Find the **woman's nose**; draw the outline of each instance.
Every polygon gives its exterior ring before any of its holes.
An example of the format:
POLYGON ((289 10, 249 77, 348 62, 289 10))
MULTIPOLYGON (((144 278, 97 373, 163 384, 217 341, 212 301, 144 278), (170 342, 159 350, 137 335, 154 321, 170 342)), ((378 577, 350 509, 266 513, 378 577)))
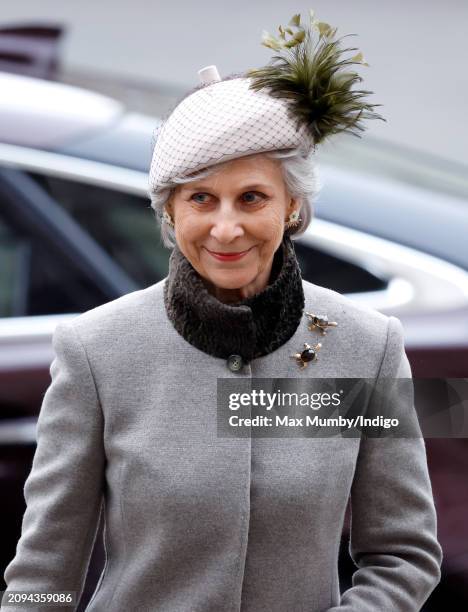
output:
POLYGON ((225 243, 231 242, 234 239, 244 234, 241 217, 237 211, 229 209, 227 209, 217 211, 213 218, 210 233, 217 241, 225 243))

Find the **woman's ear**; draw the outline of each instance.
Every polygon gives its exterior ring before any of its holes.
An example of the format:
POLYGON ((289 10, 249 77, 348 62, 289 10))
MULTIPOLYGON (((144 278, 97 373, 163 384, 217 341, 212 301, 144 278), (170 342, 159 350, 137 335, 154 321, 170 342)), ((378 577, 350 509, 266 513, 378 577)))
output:
POLYGON ((165 208, 170 215, 172 216, 173 212, 173 201, 174 191, 171 191, 171 192, 165 204, 165 208))
POLYGON ((299 210, 301 206, 301 200, 298 198, 290 198, 290 203, 288 208, 287 215, 289 216, 292 212, 297 210, 299 213, 299 210))

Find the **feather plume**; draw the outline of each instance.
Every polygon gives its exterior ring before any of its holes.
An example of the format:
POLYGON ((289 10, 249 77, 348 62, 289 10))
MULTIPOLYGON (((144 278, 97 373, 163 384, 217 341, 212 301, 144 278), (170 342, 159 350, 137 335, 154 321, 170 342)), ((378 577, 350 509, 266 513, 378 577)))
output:
POLYGON ((362 121, 366 119, 385 119, 373 110, 382 104, 371 104, 363 100, 371 91, 353 89, 353 85, 364 79, 348 67, 355 65, 368 65, 361 52, 348 59, 342 57, 347 51, 360 51, 356 48, 341 48, 341 42, 346 36, 335 39, 337 28, 332 28, 329 24, 315 20, 314 11, 309 10, 310 26, 305 28, 301 23, 300 14, 294 14, 287 27, 279 26, 279 37, 275 37, 264 30, 261 44, 281 53, 273 56, 267 66, 249 70, 243 75, 251 79, 250 88, 258 91, 266 87, 272 96, 287 99, 291 117, 297 121, 297 128, 305 124, 315 145, 321 143, 330 136, 342 132, 347 132, 359 137, 363 130, 362 121))

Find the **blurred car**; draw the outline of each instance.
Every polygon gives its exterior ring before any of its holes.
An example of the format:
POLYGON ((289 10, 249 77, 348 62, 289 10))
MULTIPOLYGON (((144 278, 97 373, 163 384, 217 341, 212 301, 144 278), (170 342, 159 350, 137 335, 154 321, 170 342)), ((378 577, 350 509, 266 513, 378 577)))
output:
MULTIPOLYGON (((95 93, 58 83, 0 72, 0 365, 0 484, 5 501, 2 508, 2 549, 0 565, 4 568, 14 555, 24 510, 23 485, 31 466, 35 440, 35 424, 45 390, 50 383, 49 367, 53 357, 51 339, 56 323, 166 277, 170 251, 162 245, 147 194, 147 174, 151 157, 153 134, 159 119, 127 111, 120 102, 95 93)), ((295 244, 304 278, 388 314, 398 316, 404 325, 406 347, 414 377, 458 378, 468 375, 468 198, 429 190, 388 177, 377 177, 367 172, 328 162, 320 165, 324 187, 315 206, 315 217, 307 233, 295 244)), ((466 440, 435 440, 426 441, 436 504, 439 510, 439 535, 445 551, 443 583, 430 601, 454 592, 458 602, 468 603, 467 525, 460 519, 468 510, 468 486, 465 479, 468 460, 466 440)), ((102 554, 99 537, 87 587, 90 592, 98 576, 102 554)), ((350 562, 343 549, 343 566, 350 562)))

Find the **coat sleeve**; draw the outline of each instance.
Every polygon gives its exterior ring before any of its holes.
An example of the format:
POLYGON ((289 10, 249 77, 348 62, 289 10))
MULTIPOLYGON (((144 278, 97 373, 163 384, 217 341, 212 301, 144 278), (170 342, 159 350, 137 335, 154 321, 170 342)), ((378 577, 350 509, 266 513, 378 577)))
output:
MULTIPOLYGON (((357 568, 352 578, 352 586, 341 595, 340 605, 330 608, 327 612, 374 612, 378 610, 393 612, 418 612, 441 579, 442 550, 437 539, 437 520, 428 471, 424 439, 421 435, 416 412, 411 401, 411 421, 419 437, 406 437, 362 438, 351 493, 351 520, 349 552, 357 568)), ((411 368, 404 349, 403 329, 400 320, 392 316, 388 320, 387 343, 378 378, 412 378, 411 368)), ((395 415, 402 407, 391 406, 395 402, 391 401, 384 415, 390 417, 393 407, 395 415)), ((378 407, 373 407, 373 414, 379 413, 378 407)))
MULTIPOLYGON (((37 610, 45 608, 37 604, 6 606, 7 591, 76 591, 77 604, 82 592, 97 531, 102 500, 105 458, 103 444, 103 418, 97 392, 84 347, 71 322, 57 324, 52 341, 55 357, 50 367, 51 382, 44 396, 37 424, 37 445, 31 470, 24 486, 24 495, 27 506, 23 518, 21 536, 17 544, 15 556, 7 567, 4 574, 7 590, 2 600, 1 610, 37 610)), ((53 607, 70 612, 74 607, 53 607)))

